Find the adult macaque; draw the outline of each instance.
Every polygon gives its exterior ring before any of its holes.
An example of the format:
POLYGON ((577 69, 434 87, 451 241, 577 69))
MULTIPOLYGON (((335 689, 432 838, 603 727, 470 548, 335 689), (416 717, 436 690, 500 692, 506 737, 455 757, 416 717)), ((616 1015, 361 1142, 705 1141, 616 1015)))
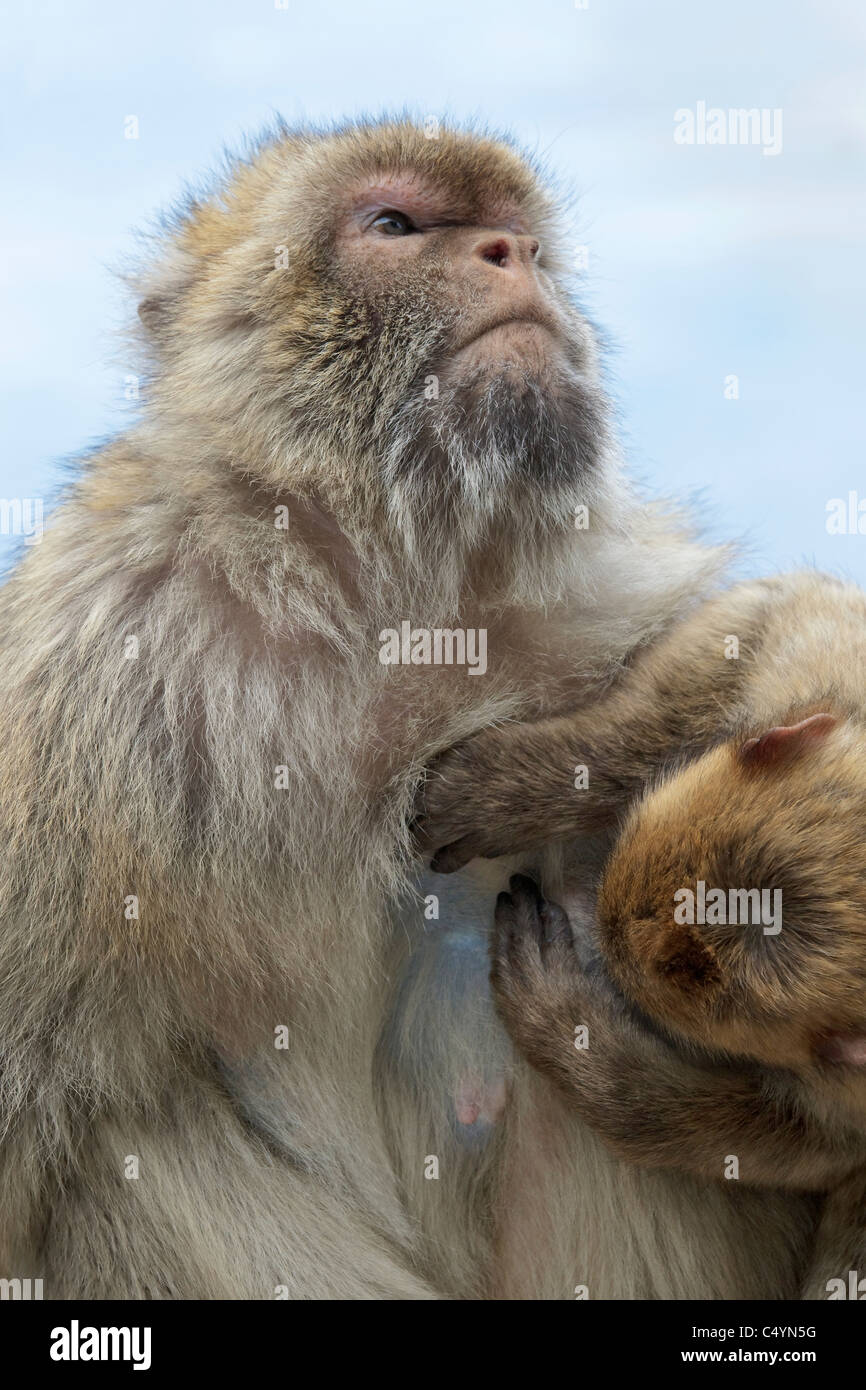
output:
POLYGON ((720 562, 630 495, 617 470, 591 330, 570 300, 551 200, 528 165, 505 144, 398 121, 319 134, 279 131, 213 193, 181 210, 137 285, 149 370, 142 420, 94 456, 2 593, 0 971, 0 1274, 43 1276, 48 1297, 426 1298, 491 1292, 488 1228, 502 1164, 516 1161, 510 1135, 543 1148, 546 1173, 512 1227, 519 1258, 509 1289, 562 1298, 586 1282, 594 1295, 784 1293, 797 1229, 793 1208, 632 1179, 532 1081, 511 1091, 517 1127, 498 1118, 509 1046, 489 1007, 480 932, 489 897, 469 899, 483 869, 456 879, 435 923, 415 897, 408 820, 425 764, 450 745, 504 717, 540 717, 590 697, 711 582, 720 562), (484 629, 488 670, 380 661, 385 632, 484 629), (549 1118, 527 1131, 522 1118, 535 1105, 549 1118))

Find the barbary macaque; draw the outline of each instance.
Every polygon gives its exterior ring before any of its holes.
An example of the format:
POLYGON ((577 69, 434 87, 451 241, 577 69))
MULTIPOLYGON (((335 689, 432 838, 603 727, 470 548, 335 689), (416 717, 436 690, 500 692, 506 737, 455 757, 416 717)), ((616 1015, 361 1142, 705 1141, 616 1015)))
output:
POLYGON ((820 1268, 807 1287, 820 1298, 823 1276, 844 1278, 866 1251, 866 868, 862 831, 866 822, 866 595, 818 574, 805 573, 736 587, 705 604, 640 657, 616 692, 569 717, 489 730, 442 758, 427 791, 429 835, 454 839, 433 861, 446 870, 474 853, 496 854, 542 838, 615 823, 613 845, 601 874, 597 902, 598 961, 577 953, 567 914, 524 875, 515 876, 496 904, 492 975, 495 998, 512 1038, 534 1065, 568 1094, 580 1114, 617 1154, 637 1164, 762 1186, 833 1193, 818 1239, 820 1268), (587 769, 578 790, 572 775, 577 764, 587 769))
POLYGON ((279 129, 171 219, 135 283, 145 386, 139 420, 90 457, 0 596, 0 1276, 43 1278, 46 1298, 302 1298, 569 1297, 580 1282, 600 1297, 775 1297, 789 1291, 804 1247, 804 1207, 657 1176, 635 1179, 513 1051, 489 999, 484 938, 491 869, 422 881, 408 825, 425 766, 445 749, 504 719, 541 719, 595 697, 717 581, 726 557, 695 542, 677 519, 636 497, 620 470, 591 327, 574 302, 566 243, 545 181, 509 144, 475 133, 387 120, 324 131, 279 129), (505 1219, 513 1257, 503 1278, 500 1191, 529 1144, 545 1177, 505 1219), (473 667, 454 659, 467 632, 486 635, 473 667), (443 664, 427 659, 424 636, 440 632, 443 664))

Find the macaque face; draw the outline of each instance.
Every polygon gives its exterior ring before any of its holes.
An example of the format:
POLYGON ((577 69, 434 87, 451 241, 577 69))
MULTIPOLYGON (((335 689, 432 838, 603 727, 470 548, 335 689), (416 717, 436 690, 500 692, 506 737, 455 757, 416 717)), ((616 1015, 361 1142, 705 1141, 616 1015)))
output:
POLYGON ((604 428, 590 334, 547 270, 538 227, 519 201, 486 194, 482 185, 471 199, 413 171, 374 177, 354 188, 337 222, 335 274, 340 284, 367 305, 374 332, 371 350, 385 352, 401 386, 400 398, 390 423, 396 448, 387 448, 390 470, 396 481, 438 479, 443 488, 459 487, 467 471, 478 469, 477 488, 493 493, 510 480, 530 486, 573 482, 592 470, 604 428))
POLYGON ((607 866, 598 903, 604 951, 613 973, 627 994, 659 1022, 708 1046, 778 1065, 809 1065, 831 1039, 857 1039, 866 1032, 866 855, 862 847, 866 794, 862 738, 833 725, 798 735, 800 746, 788 757, 789 730, 760 748, 755 739, 722 744, 650 793, 629 820, 607 866))
POLYGON ((381 301, 391 293, 411 294, 413 284, 431 291, 437 279, 436 302, 429 305, 431 318, 438 323, 443 346, 429 367, 438 369, 440 382, 485 381, 506 371, 519 381, 525 375, 554 383, 571 362, 578 371, 586 365, 583 347, 568 343, 559 307, 543 269, 540 244, 519 204, 499 201, 472 208, 438 187, 410 173, 372 180, 356 190, 338 224, 339 257, 351 280, 360 279, 366 296, 381 301))
POLYGON ((196 438, 218 428, 233 461, 279 488, 295 487, 364 527, 381 516, 394 533, 457 535, 468 545, 502 536, 489 523, 517 526, 525 538, 537 527, 570 526, 575 505, 605 493, 611 472, 601 467, 608 439, 606 402, 598 381, 594 334, 569 297, 552 202, 530 166, 505 143, 443 128, 433 139, 409 121, 352 127, 329 135, 285 135, 239 166, 219 194, 191 208, 170 242, 168 253, 143 281, 140 313, 160 362, 153 392, 161 412, 195 417, 196 438))

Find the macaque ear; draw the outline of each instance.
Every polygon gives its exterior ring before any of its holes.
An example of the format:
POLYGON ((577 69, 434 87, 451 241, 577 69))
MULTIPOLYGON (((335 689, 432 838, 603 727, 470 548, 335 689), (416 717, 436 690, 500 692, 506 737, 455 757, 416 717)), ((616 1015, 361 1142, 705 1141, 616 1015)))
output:
POLYGON ((773 727, 759 737, 750 739, 740 749, 739 757, 742 764, 748 767, 770 767, 779 765, 807 751, 810 746, 820 743, 838 723, 837 718, 829 713, 817 713, 795 725, 773 727))
POLYGON ((716 955, 697 933, 688 926, 678 926, 663 937, 655 964, 658 973, 678 984, 696 986, 701 989, 713 990, 721 984, 722 978, 716 955))
POLYGON ((815 1045, 815 1052, 817 1056, 831 1062, 861 1069, 866 1069, 866 1034, 860 1033, 845 1034, 841 1033, 830 1033, 819 1039, 815 1045))
POLYGON ((146 329, 155 336, 159 336, 165 329, 170 320, 171 302, 167 297, 154 294, 140 301, 137 310, 139 318, 146 329))
POLYGON ((137 310, 140 321, 152 336, 158 338, 170 328, 183 297, 195 282, 200 269, 200 263, 191 252, 175 247, 164 253, 153 269, 141 276, 134 274, 128 278, 128 282, 138 299, 137 310))

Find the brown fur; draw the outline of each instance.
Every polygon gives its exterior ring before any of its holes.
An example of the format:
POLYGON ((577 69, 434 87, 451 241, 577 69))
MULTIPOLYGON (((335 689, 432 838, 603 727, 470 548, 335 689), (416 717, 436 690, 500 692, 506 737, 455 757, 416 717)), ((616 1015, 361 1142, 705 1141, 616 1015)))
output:
MULTIPOLYGON (((173 219, 137 281, 148 381, 141 421, 93 457, 3 591, 0 624, 0 833, 0 1273, 43 1276, 48 1297, 191 1297, 402 1298, 479 1295, 491 1291, 490 1233, 499 1177, 519 1155, 539 1084, 528 1074, 515 1085, 513 1110, 483 1143, 454 1124, 454 1096, 488 1079, 494 1094, 511 1055, 481 972, 463 969, 465 942, 481 953, 480 909, 469 902, 478 871, 462 875, 463 899, 442 900, 441 932, 426 931, 406 824, 425 763, 446 747, 506 717, 543 717, 597 693, 711 583, 721 564, 622 482, 598 378, 594 338, 564 284, 553 203, 533 169, 502 142, 446 129, 435 142, 400 120, 324 133, 279 131, 173 219), (486 627, 491 667, 477 680, 461 669, 381 665, 377 633, 406 619, 422 627, 486 627), (409 246, 371 243, 357 208, 366 200, 439 209, 437 223, 409 246), (504 310, 521 314, 523 325, 459 347, 504 310), (429 410, 422 389, 430 372, 440 377, 439 405, 429 410), (590 504, 590 530, 574 531, 576 504, 590 504), (440 1156, 440 1181, 424 1181, 425 1156, 440 1156), (140 1177, 125 1177, 126 1157, 138 1157, 140 1177)), ((615 1195, 625 1178, 583 1126, 560 1114, 540 1209, 559 1211, 556 1234, 528 1202, 509 1231, 518 1256, 509 1288, 565 1298, 590 1265, 594 1290, 625 1296, 783 1292, 795 1238, 792 1211, 752 1211, 753 1240, 729 1273, 724 1252, 743 1248, 743 1202, 643 1187, 624 1208, 615 1195), (678 1261, 657 1246, 662 1210, 678 1231, 678 1261), (575 1152, 587 1182, 574 1198, 575 1152)))
POLYGON ((460 834, 439 857, 446 866, 474 852, 509 850, 516 840, 624 817, 601 879, 598 901, 599 940, 619 998, 596 969, 579 970, 567 917, 522 877, 499 899, 493 963, 494 992, 511 1034, 533 1063, 570 1093, 580 1112, 619 1154, 635 1162, 720 1179, 732 1154, 745 1183, 817 1191, 844 1185, 849 1217, 835 1196, 820 1232, 817 1265, 844 1277, 851 1250, 864 1247, 856 1216, 866 1169, 866 864, 861 843, 866 810, 866 712, 860 678, 866 653, 866 596, 818 575, 803 574, 735 589, 711 602, 657 644, 610 697, 573 717, 487 732, 444 758, 428 791, 428 831, 435 839, 460 834), (685 921, 681 895, 700 881, 710 889, 780 892, 778 921, 685 921), (574 763, 589 765, 589 787, 566 790, 574 763), (725 643, 734 634, 740 642, 739 658, 725 660, 725 643), (575 1026, 589 1026, 588 1048, 574 1046, 575 1026), (474 800, 466 799, 473 775, 478 779, 474 800))

